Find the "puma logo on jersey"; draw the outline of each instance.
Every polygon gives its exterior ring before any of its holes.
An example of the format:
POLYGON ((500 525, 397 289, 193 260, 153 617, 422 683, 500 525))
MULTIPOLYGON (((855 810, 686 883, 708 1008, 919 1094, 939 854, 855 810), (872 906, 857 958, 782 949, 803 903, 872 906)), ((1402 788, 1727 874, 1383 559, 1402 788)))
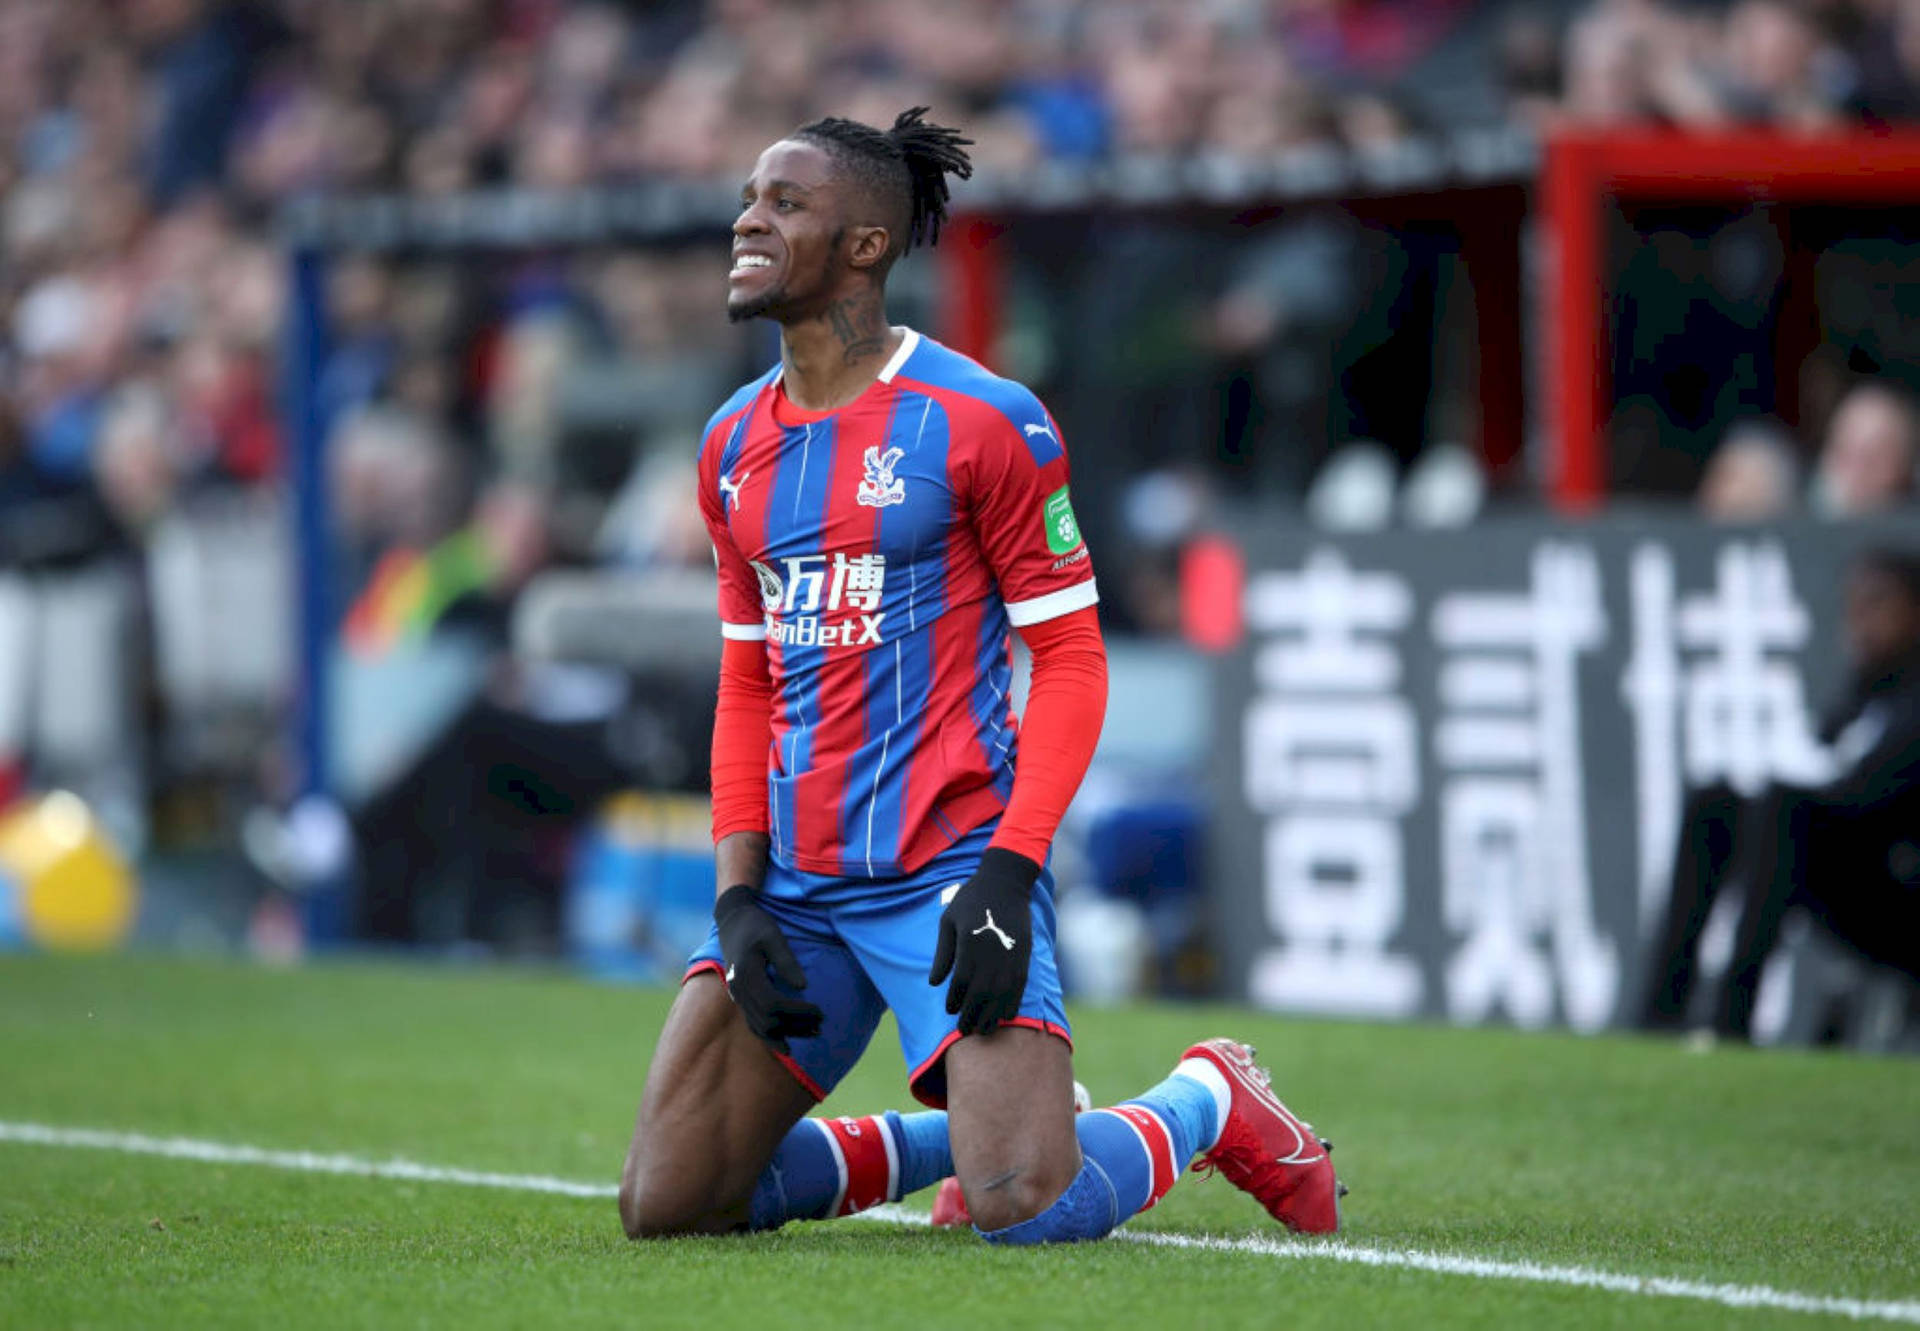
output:
POLYGON ((991 911, 987 910, 985 914, 985 924, 971 932, 974 937, 990 930, 1006 950, 1013 950, 1016 941, 995 924, 992 918, 991 911))
POLYGON ((904 455, 899 447, 888 448, 883 455, 877 446, 868 446, 864 455, 865 476, 860 483, 856 501, 863 506, 884 507, 905 502, 904 481, 895 478, 894 469, 904 455))
POLYGON ((1050 427, 1044 424, 1030 423, 1023 426, 1024 433, 1029 437, 1040 435, 1045 435, 1051 438, 1057 438, 1050 427))
POLYGON ((736 511, 740 501, 740 488, 750 476, 751 472, 742 472, 737 482, 723 473, 718 480, 718 487, 722 495, 723 512, 730 498, 736 511))

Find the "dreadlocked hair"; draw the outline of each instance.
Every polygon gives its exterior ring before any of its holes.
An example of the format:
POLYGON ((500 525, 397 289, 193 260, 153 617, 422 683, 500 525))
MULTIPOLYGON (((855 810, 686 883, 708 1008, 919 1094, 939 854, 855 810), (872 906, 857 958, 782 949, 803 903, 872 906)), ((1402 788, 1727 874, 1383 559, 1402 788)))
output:
POLYGON ((953 128, 925 122, 924 117, 929 108, 921 105, 902 112, 887 131, 840 117, 825 117, 801 127, 793 136, 821 144, 843 162, 855 169, 866 181, 907 204, 908 224, 905 242, 897 247, 897 254, 921 244, 936 245, 950 196, 947 175, 970 178, 973 169, 965 147, 974 143, 953 128))

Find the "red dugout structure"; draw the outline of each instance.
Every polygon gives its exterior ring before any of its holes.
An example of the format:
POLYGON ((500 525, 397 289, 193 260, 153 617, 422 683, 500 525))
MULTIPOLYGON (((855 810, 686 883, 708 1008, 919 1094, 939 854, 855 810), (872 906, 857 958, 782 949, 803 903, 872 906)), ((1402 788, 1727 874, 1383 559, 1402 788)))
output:
MULTIPOLYGON (((1565 133, 1546 142, 1535 208, 1552 251, 1536 301, 1536 318, 1552 344, 1547 366, 1546 436, 1551 452, 1546 481, 1555 506, 1567 514, 1591 511, 1603 501, 1606 485, 1606 424, 1610 411, 1608 302, 1609 280, 1602 222, 1605 207, 1619 200, 1722 204, 1760 202, 1891 205, 1920 204, 1920 132, 1795 136, 1769 132, 1702 134, 1637 132, 1565 133)), ((1811 302, 1811 255, 1790 250, 1786 277, 1789 305, 1811 302)), ((1783 346, 1783 364, 1795 364, 1813 348, 1783 346)), ((1779 333, 1789 341, 1801 332, 1787 319, 1779 333)))
MULTIPOLYGON (((1560 133, 1546 141, 1531 196, 1509 184, 1423 182, 1407 194, 1364 192, 1346 201, 1356 214, 1385 221, 1443 214, 1460 222, 1463 262, 1476 295, 1481 455, 1497 476, 1521 458, 1526 431, 1522 235, 1528 221, 1536 223, 1548 256, 1533 294, 1531 320, 1550 348, 1539 379, 1544 399, 1532 412, 1546 449, 1540 476, 1555 507, 1568 515, 1590 512, 1605 500, 1608 418, 1611 408, 1608 362, 1612 333, 1608 313, 1611 279, 1603 225, 1606 208, 1621 201, 1736 205, 1757 202, 1890 206, 1920 204, 1920 131, 1801 135, 1748 131, 1705 134, 1634 130, 1560 133)), ((940 253, 945 293, 944 335, 954 346, 989 361, 1002 317, 1005 228, 993 215, 977 214, 958 219, 940 253)), ((1788 308, 1805 312, 1811 305, 1812 253, 1789 246, 1788 308)), ((1783 364, 1791 367, 1813 349, 1802 318, 1788 318, 1780 331, 1783 364)))

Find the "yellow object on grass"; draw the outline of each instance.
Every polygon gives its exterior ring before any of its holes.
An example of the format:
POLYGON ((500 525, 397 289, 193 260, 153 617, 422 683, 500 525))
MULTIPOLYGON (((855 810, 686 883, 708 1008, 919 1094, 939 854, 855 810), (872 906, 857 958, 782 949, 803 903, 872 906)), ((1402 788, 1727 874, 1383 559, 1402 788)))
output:
POLYGON ((56 791, 20 804, 0 818, 0 871, 12 880, 27 942, 53 950, 101 950, 121 944, 130 932, 137 908, 137 887, 133 873, 85 802, 71 793, 56 791))

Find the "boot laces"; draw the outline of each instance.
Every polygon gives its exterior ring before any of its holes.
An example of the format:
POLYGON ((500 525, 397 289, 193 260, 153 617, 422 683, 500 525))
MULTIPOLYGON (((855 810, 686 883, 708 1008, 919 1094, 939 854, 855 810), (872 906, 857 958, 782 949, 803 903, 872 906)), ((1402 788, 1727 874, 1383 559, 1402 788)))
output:
POLYGON ((1283 1195, 1295 1184, 1288 1176, 1288 1168, 1274 1157, 1251 1129, 1237 1123, 1231 1125, 1215 1148, 1193 1167, 1204 1178, 1218 1173, 1266 1202, 1283 1195))
MULTIPOLYGON (((1247 1057, 1241 1067, 1251 1081, 1272 1094, 1271 1071, 1255 1060, 1256 1052, 1252 1046, 1245 1046, 1247 1057)), ((1313 1129, 1312 1124, 1292 1113, 1289 1109, 1288 1114, 1292 1116, 1304 1131, 1312 1135, 1313 1129)))
MULTIPOLYGON (((1273 1157, 1257 1133, 1236 1117, 1231 1118, 1217 1145, 1192 1168, 1204 1177, 1223 1171, 1230 1180, 1238 1176, 1244 1186, 1263 1193, 1269 1184, 1284 1179, 1287 1171, 1285 1164, 1273 1157)), ((1256 1052, 1252 1046, 1245 1046, 1246 1058, 1240 1061, 1242 1073, 1271 1095, 1271 1072, 1255 1060, 1256 1052)), ((1301 1129, 1311 1138, 1313 1134, 1312 1124, 1296 1117, 1301 1129)))

